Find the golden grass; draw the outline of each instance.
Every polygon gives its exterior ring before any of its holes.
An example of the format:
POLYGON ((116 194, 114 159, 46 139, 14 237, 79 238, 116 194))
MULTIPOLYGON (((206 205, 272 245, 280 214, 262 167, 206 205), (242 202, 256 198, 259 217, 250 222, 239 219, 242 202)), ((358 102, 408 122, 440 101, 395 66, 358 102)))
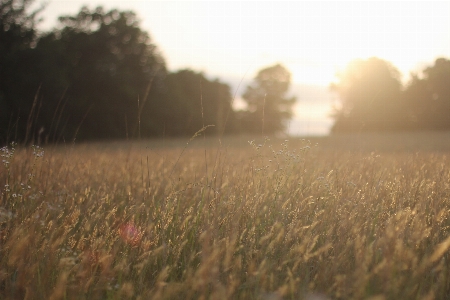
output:
POLYGON ((399 146, 398 138, 355 140, 351 137, 287 141, 258 139, 250 143, 237 139, 197 138, 186 145, 187 140, 145 141, 138 143, 117 143, 48 147, 40 158, 42 149, 14 147, 3 148, 0 174, 0 299, 447 299, 450 295, 449 253, 450 243, 450 172, 447 154, 450 148, 445 139, 438 141, 439 146, 430 148, 424 134, 422 148, 416 146, 417 136, 399 146))

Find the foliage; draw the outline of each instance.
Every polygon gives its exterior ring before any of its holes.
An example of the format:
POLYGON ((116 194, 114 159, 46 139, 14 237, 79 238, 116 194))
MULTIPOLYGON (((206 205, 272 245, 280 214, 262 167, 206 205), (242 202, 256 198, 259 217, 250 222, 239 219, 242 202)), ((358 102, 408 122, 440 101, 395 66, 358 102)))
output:
MULTIPOLYGON (((159 131, 152 122, 160 114, 163 107, 161 103, 162 82, 167 72, 164 61, 147 33, 140 29, 138 20, 134 12, 113 10, 105 12, 101 6, 93 10, 84 7, 74 16, 61 16, 59 29, 40 35, 33 49, 29 47, 20 53, 20 59, 6 58, 12 68, 1 69, 9 74, 0 89, 0 104, 7 108, 1 112, 8 116, 9 123, 1 126, 7 132, 2 132, 0 137, 2 141, 13 139, 25 142, 62 141, 72 141, 76 139, 119 138, 155 135, 159 131)), ((35 33, 32 22, 27 20, 31 27, 26 33, 30 35, 35 33)), ((33 13, 24 19, 34 19, 33 13)))
POLYGON ((331 90, 337 93, 340 101, 334 112, 335 123, 332 130, 334 132, 394 131, 405 130, 450 130, 450 122, 448 116, 450 112, 450 92, 448 84, 450 77, 450 60, 443 58, 437 58, 434 65, 424 69, 421 75, 414 74, 406 87, 402 88, 400 81, 400 73, 389 63, 377 58, 372 58, 365 60, 354 60, 349 64, 344 72, 338 74, 339 82, 331 84, 331 90))
POLYGON ((271 134, 285 130, 287 121, 292 117, 292 105, 297 101, 295 97, 286 98, 286 93, 288 92, 291 80, 291 75, 285 67, 279 64, 272 66, 260 70, 254 80, 253 84, 248 86, 242 97, 247 104, 248 110, 241 114, 241 126, 243 131, 247 131, 255 133, 263 132, 265 134, 271 134))
MULTIPOLYGON (((45 101, 53 104, 53 109, 48 110, 51 115, 56 111, 58 102, 63 98, 66 116, 70 120, 66 131, 71 134, 65 137, 71 139, 76 136, 83 139, 136 137, 140 134, 147 136, 154 133, 151 124, 152 118, 158 115, 159 111, 155 111, 147 104, 160 98, 162 81, 166 73, 164 62, 157 49, 151 42, 149 35, 140 29, 136 16, 133 12, 113 10, 105 13, 101 7, 91 11, 84 6, 77 15, 60 17, 61 29, 43 36, 36 47, 39 58, 38 74, 42 76, 42 94, 45 101)), ((50 121, 44 127, 50 129, 50 121)), ((44 119, 52 120, 50 115, 44 119)))
MULTIPOLYGON (((399 147, 399 136, 378 141, 371 135, 365 140, 349 142, 335 137, 320 140, 320 146, 312 148, 306 141, 255 140, 245 144, 235 140, 193 140, 186 150, 185 141, 159 141, 128 144, 79 145, 61 147, 32 148, 18 148, 14 145, 0 149, 3 162, 0 168, 0 299, 7 299, 343 299, 448 299, 450 282, 448 256, 450 227, 449 194, 450 173, 448 157, 434 148, 427 150, 428 141, 412 135, 409 140, 420 146, 396 152, 385 147, 399 147), (359 146, 369 142, 385 149, 374 153, 373 148, 353 151, 350 145, 359 146)), ((434 135, 435 143, 449 148, 448 135, 434 135)))
MULTIPOLYGON (((228 85, 188 70, 179 71, 168 75, 163 59, 147 33, 140 29, 138 20, 134 12, 113 10, 105 12, 101 6, 93 10, 83 7, 75 16, 60 16, 58 28, 39 37, 34 48, 28 47, 14 66, 18 70, 8 70, 13 75, 0 90, 5 95, 0 100, 0 104, 6 108, 0 112, 4 115, 2 127, 4 131, 0 136, 3 143, 12 139, 24 142, 56 142, 93 139, 130 138, 161 136, 191 135, 206 125, 215 125, 214 129, 207 132, 228 133, 234 129, 234 112, 231 105, 232 99, 228 85)), ((34 34, 32 22, 30 32, 34 34)))
POLYGON ((414 128, 437 130, 446 130, 450 129, 450 87, 448 83, 450 78, 450 60, 443 58, 437 58, 433 66, 427 67, 423 72, 422 78, 415 74, 405 90, 404 95, 404 99, 410 121, 414 128))
MULTIPOLYGON (((91 10, 84 6, 76 15, 59 17, 59 27, 47 33, 37 33, 36 26, 42 7, 32 11, 33 0, 0 0, 0 144, 4 145, 12 140, 24 143, 66 142, 80 140, 134 138, 164 136, 191 135, 208 125, 213 125, 204 133, 256 133, 271 134, 283 132, 292 114, 292 106, 297 98, 287 96, 291 80, 290 72, 280 64, 261 69, 243 95, 248 109, 234 112, 229 86, 222 82, 206 78, 204 74, 185 69, 170 74, 166 69, 164 60, 148 33, 139 28, 139 20, 133 11, 105 10, 101 7, 91 10)), ((440 57, 420 74, 414 74, 407 86, 402 87, 398 70, 388 62, 374 57, 365 60, 359 59, 352 61, 345 70, 337 75, 338 81, 330 87, 340 98, 333 115, 335 122, 331 132, 358 132, 416 130, 450 130, 450 89, 448 83, 450 76, 450 60, 440 57)))
POLYGON ((169 74, 165 80, 165 104, 164 114, 160 116, 160 123, 165 124, 165 135, 191 135, 206 125, 214 125, 213 129, 207 131, 219 134, 228 133, 233 131, 234 112, 232 106, 232 98, 229 85, 216 80, 209 80, 201 73, 197 73, 191 70, 181 70, 169 74))
POLYGON ((36 36, 35 26, 38 21, 37 16, 41 9, 29 12, 30 6, 33 4, 34 0, 25 0, 21 1, 15 0, 0 0, 0 35, 1 39, 0 52, 2 58, 5 59, 5 55, 18 50, 22 50, 30 48, 36 36))
POLYGON ((401 89, 400 74, 398 70, 389 63, 378 58, 373 57, 366 60, 357 59, 349 63, 346 69, 342 72, 337 74, 338 82, 331 85, 331 90, 335 92, 339 95, 340 105, 336 107, 334 113, 335 123, 332 130, 334 132, 347 132, 378 131, 397 130, 406 126, 406 121, 403 117, 403 110, 400 98, 401 89))
POLYGON ((37 36, 35 25, 39 22, 38 15, 41 12, 42 8, 30 12, 34 0, 0 0, 0 139, 8 134, 8 128, 11 128, 16 116, 12 115, 12 108, 15 104, 11 100, 20 101, 23 95, 23 84, 30 80, 28 73, 28 64, 30 61, 30 53, 31 49, 35 44, 37 36))

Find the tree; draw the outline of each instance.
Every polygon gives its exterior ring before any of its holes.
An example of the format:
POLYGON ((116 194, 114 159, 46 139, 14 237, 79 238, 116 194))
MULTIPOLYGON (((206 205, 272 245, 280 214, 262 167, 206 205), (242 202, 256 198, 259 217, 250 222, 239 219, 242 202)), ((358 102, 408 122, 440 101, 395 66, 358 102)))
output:
POLYGON ((266 135, 286 130, 286 123, 292 116, 292 105, 296 102, 296 97, 285 97, 290 87, 291 74, 283 65, 278 64, 265 68, 259 71, 252 84, 248 86, 242 97, 247 104, 247 110, 241 113, 241 122, 242 130, 252 132, 262 132, 266 135))
POLYGON ((351 62, 343 72, 337 74, 338 82, 331 85, 331 90, 337 93, 340 101, 340 106, 336 107, 333 115, 335 122, 331 132, 345 132, 378 131, 395 130, 404 129, 407 127, 405 114, 402 108, 401 96, 401 91, 400 72, 390 63, 375 57, 366 60, 358 59, 351 62))
POLYGON ((450 88, 449 84, 450 78, 450 60, 443 58, 439 58, 435 60, 434 65, 425 69, 421 78, 416 74, 414 74, 404 93, 404 98, 412 128, 419 129, 439 130, 450 129, 450 88))
MULTIPOLYGON (((36 25, 39 21, 38 16, 43 7, 30 11, 33 0, 0 0, 0 144, 13 137, 8 137, 14 129, 13 125, 19 117, 26 119, 26 115, 20 116, 18 111, 14 111, 14 105, 13 101, 20 103, 24 93, 23 83, 29 81, 28 64, 31 60, 31 52, 37 38, 36 25)), ((24 106, 28 109, 31 107, 24 106)))
POLYGON ((218 80, 209 80, 201 73, 197 73, 191 70, 180 70, 176 72, 168 74, 165 81, 165 108, 164 113, 160 117, 160 123, 165 125, 165 134, 170 135, 192 135, 204 126, 210 125, 214 125, 214 128, 208 129, 207 133, 214 133, 221 134, 225 132, 231 132, 233 129, 234 112, 231 105, 232 99, 230 88, 227 84, 222 83, 218 80))
POLYGON ((77 15, 59 17, 60 29, 44 35, 39 41, 36 48, 38 65, 35 70, 35 76, 40 78, 42 101, 47 105, 46 114, 40 117, 41 128, 45 128, 47 138, 56 140, 60 136, 68 140, 75 138, 83 139, 106 138, 118 138, 156 135, 160 131, 155 126, 152 118, 156 118, 160 112, 161 105, 152 102, 158 101, 161 95, 162 82, 166 74, 165 62, 148 35, 139 28, 139 22, 134 12, 113 10, 105 12, 101 6, 93 10, 83 7, 77 15), (62 114, 67 122, 56 125, 55 117, 62 114))
MULTIPOLYGON (((162 57, 146 32, 140 30, 138 20, 134 12, 113 10, 105 12, 101 6, 93 10, 83 7, 76 15, 59 17, 59 27, 34 39, 34 46, 25 47, 26 53, 20 55, 20 63, 10 70, 19 80, 10 79, 7 91, 0 99, 0 105, 8 107, 0 112, 7 116, 13 111, 12 128, 5 132, 17 132, 16 141, 35 142, 48 142, 131 137, 145 137, 167 135, 191 135, 206 125, 216 125, 206 133, 219 133, 230 132, 233 128, 234 112, 231 106, 231 95, 229 86, 217 80, 209 80, 202 74, 187 70, 168 74, 162 57)), ((1 119, 3 129, 8 126, 6 117, 1 119)), ((4 140, 9 139, 3 135, 4 140)))

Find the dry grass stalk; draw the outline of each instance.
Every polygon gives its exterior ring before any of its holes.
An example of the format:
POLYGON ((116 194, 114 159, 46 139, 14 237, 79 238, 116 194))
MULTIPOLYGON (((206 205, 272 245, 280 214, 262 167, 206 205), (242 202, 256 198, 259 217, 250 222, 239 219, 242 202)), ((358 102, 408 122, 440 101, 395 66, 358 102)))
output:
POLYGON ((446 299, 450 294, 449 258, 450 238, 450 171, 446 154, 437 152, 353 152, 313 148, 306 142, 272 142, 267 139, 242 146, 222 141, 221 147, 206 139, 199 143, 191 139, 188 144, 161 147, 157 144, 81 145, 72 148, 50 147, 43 156, 42 149, 7 148, 0 172, 1 193, 0 208, 0 299, 334 299, 446 299))

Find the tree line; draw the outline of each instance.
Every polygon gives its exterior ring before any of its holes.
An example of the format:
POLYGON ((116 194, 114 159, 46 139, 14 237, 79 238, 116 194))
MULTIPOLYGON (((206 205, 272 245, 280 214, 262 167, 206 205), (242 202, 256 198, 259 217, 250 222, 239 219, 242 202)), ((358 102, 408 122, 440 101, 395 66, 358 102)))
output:
POLYGON ((284 130, 285 121, 292 116, 291 107, 295 100, 284 97, 290 86, 290 72, 281 65, 270 66, 261 70, 252 85, 248 87, 244 98, 248 103, 248 109, 239 111, 233 109, 233 96, 229 86, 218 79, 211 80, 201 73, 186 69, 173 72, 168 72, 164 59, 148 33, 141 29, 136 14, 130 11, 104 10, 101 6, 91 10, 84 6, 76 15, 59 17, 59 25, 50 32, 38 33, 36 27, 40 10, 28 12, 33 0, 0 0, 0 143, 16 141, 40 143, 51 142, 71 142, 76 140, 115 139, 166 136, 192 135, 204 127, 210 125, 205 132, 209 134, 222 134, 242 132, 263 132, 268 134, 284 130))
MULTIPOLYGON (((0 145, 13 141, 27 143, 72 142, 76 140, 139 138, 169 136, 191 136, 206 126, 205 134, 255 133, 272 134, 285 131, 287 122, 293 116, 292 107, 297 98, 287 96, 291 82, 291 74, 285 67, 279 64, 262 68, 241 96, 248 106, 241 111, 233 108, 234 95, 229 85, 217 79, 209 79, 202 73, 187 69, 171 72, 167 70, 165 60, 147 32, 141 29, 135 12, 82 7, 76 15, 60 16, 57 28, 40 34, 37 29, 41 9, 30 11, 33 0, 0 0, 0 145)), ((375 57, 367 59, 356 59, 337 75, 337 80, 329 88, 339 96, 334 108, 332 133, 413 130, 450 130, 450 60, 441 57, 420 73, 414 74, 406 85, 402 85, 400 72, 389 62, 375 57)))
POLYGON ((339 101, 334 109, 333 115, 335 122, 332 129, 332 133, 349 132, 401 131, 422 130, 450 130, 450 60, 443 58, 437 58, 432 66, 427 67, 418 74, 411 74, 411 78, 406 85, 402 85, 400 72, 390 62, 374 57, 367 59, 358 59, 350 62, 346 69, 337 75, 338 82, 331 84, 331 88, 339 97, 339 101))

